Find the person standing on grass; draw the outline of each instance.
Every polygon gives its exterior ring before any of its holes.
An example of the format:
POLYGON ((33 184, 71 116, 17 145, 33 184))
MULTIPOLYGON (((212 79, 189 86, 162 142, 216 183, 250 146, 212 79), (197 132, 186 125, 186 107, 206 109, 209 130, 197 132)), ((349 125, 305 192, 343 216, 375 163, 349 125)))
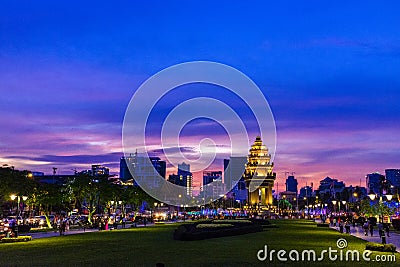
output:
POLYGON ((122 218, 122 228, 125 228, 126 226, 126 220, 127 220, 125 216, 122 218))
POLYGON ((340 233, 343 233, 343 227, 344 229, 343 224, 343 223, 344 222, 340 221, 339 224, 340 233))
POLYGON ((109 230, 109 219, 106 218, 105 220, 104 229, 105 230, 109 230))
POLYGON ((59 231, 60 232, 60 236, 65 234, 66 223, 65 220, 62 220, 60 224, 59 231))
POLYGON ((66 224, 65 231, 69 231, 70 223, 68 216, 65 220, 65 226, 66 224))

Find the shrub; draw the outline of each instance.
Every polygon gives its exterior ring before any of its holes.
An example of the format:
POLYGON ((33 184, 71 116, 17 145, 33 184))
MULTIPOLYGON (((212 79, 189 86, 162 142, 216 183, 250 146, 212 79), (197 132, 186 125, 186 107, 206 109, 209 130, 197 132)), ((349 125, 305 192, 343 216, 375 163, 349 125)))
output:
POLYGON ((31 241, 32 239, 32 237, 30 236, 20 236, 16 237, 4 238, 1 240, 3 243, 7 243, 24 242, 31 241))
POLYGON ((280 228, 275 224, 270 224, 268 225, 262 225, 262 226, 264 229, 269 228, 280 228))
POLYGON ((249 220, 245 219, 239 219, 241 220, 235 219, 224 219, 222 220, 213 220, 212 223, 253 223, 249 220))
POLYGON ((396 246, 395 246, 392 244, 383 244, 371 242, 368 242, 366 245, 366 249, 369 250, 373 251, 388 252, 396 252, 396 246))
POLYGON ((246 223, 234 223, 230 224, 214 223, 209 223, 204 222, 200 223, 181 224, 174 232, 172 237, 176 240, 182 240, 186 241, 201 240, 210 238, 214 238, 245 234, 250 233, 258 232, 263 230, 262 226, 258 224, 246 223))
POLYGON ((263 225, 267 225, 271 224, 270 221, 269 221, 266 219, 251 218, 250 221, 253 223, 263 225))

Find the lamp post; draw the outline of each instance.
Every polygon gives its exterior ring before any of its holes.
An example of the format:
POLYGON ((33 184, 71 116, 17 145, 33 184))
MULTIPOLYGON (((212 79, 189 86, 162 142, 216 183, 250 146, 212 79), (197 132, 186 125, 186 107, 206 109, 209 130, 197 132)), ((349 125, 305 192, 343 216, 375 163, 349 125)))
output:
POLYGON ((336 207, 337 201, 336 200, 332 200, 332 203, 334 207, 334 212, 336 215, 336 207))
MULTIPOLYGON (((393 196, 390 189, 390 183, 384 178, 386 177, 382 177, 379 182, 379 208, 380 214, 379 214, 381 222, 382 224, 383 222, 383 212, 382 208, 383 202, 383 196, 385 196, 389 202, 390 201, 391 201, 393 197, 393 196), (383 190, 385 189, 385 194, 383 194, 383 190)), ((369 194, 368 195, 371 200, 374 201, 377 196, 377 195, 371 190, 369 194)))
MULTIPOLYGON (((378 200, 380 214, 379 215, 380 222, 383 223, 383 211, 381 206, 383 205, 383 195, 380 195, 379 198, 379 202, 378 200)), ((389 201, 391 201, 393 196, 392 194, 388 193, 384 195, 387 199, 389 201)), ((368 194, 368 195, 373 202, 377 196, 373 193, 368 194)))
POLYGON ((110 203, 111 204, 110 211, 112 215, 113 211, 115 201, 113 200, 111 200, 110 203))
POLYGON ((342 203, 344 206, 344 212, 346 213, 347 212, 347 208, 346 205, 347 201, 343 200, 342 203))
MULTIPOLYGON (((16 226, 14 230, 15 236, 18 237, 18 229, 19 219, 20 209, 20 205, 21 197, 14 194, 10 196, 10 197, 13 202, 16 198, 17 200, 17 204, 16 221, 16 226)), ((28 197, 26 196, 22 196, 22 200, 25 201, 26 201, 28 197)))
POLYGON ((119 199, 118 204, 120 208, 120 211, 122 215, 122 217, 125 217, 124 205, 122 205, 123 203, 121 199, 120 201, 119 199))

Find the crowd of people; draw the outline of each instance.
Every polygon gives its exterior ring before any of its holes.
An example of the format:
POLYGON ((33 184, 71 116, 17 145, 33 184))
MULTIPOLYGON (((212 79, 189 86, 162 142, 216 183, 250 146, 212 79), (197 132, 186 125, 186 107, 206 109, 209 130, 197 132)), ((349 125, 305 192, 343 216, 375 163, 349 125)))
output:
POLYGON ((390 237, 390 223, 377 222, 375 218, 371 218, 359 217, 358 218, 349 216, 334 216, 332 215, 329 217, 330 225, 334 227, 338 227, 340 233, 345 233, 350 234, 351 226, 355 228, 357 226, 362 227, 365 236, 374 236, 374 230, 377 226, 379 237, 383 238, 382 239, 382 243, 386 243, 386 237, 390 237))

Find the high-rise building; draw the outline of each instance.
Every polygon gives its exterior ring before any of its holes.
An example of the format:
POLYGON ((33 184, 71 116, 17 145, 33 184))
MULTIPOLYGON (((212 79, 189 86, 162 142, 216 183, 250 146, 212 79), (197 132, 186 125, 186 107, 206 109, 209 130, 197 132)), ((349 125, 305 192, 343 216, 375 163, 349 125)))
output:
POLYGON ((186 193, 188 196, 192 196, 193 194, 193 175, 190 171, 190 165, 183 162, 182 164, 178 164, 178 173, 179 179, 181 182, 181 186, 182 186, 186 187, 186 193))
POLYGON ((186 188, 186 190, 185 191, 188 196, 192 196, 193 194, 193 178, 191 173, 189 172, 184 171, 179 174, 170 174, 168 178, 168 181, 176 185, 181 186, 186 188))
POLYGON ((203 179, 202 192, 204 197, 210 199, 214 200, 219 198, 222 196, 221 195, 225 194, 225 184, 223 183, 222 176, 222 171, 204 171, 203 174, 203 179))
POLYGON ((231 188, 231 192, 234 197, 236 201, 240 201, 242 203, 246 202, 247 196, 247 191, 245 183, 243 176, 246 162, 247 162, 247 157, 230 157, 230 159, 224 159, 224 181, 225 185, 231 188))
POLYGON ((101 176, 105 176, 109 175, 109 168, 106 167, 101 165, 92 165, 92 169, 91 172, 92 176, 96 176, 94 177, 101 176))
POLYGON ((313 192, 313 188, 310 186, 306 186, 301 188, 300 187, 299 197, 300 199, 306 197, 311 197, 313 192))
POLYGON ((286 180, 286 191, 293 192, 295 192, 297 195, 298 188, 297 190, 298 183, 294 176, 288 176, 288 178, 286 180))
MULTIPOLYGON (((400 169, 386 169, 385 171, 386 179, 390 184, 391 185, 393 186, 395 191, 397 192, 400 188, 400 169)), ((391 193, 396 193, 394 192, 393 192, 391 193)))
POLYGON ((320 184, 318 190, 319 194, 323 195, 324 194, 334 196, 338 193, 340 193, 345 189, 345 185, 343 181, 340 181, 340 183, 337 179, 333 179, 329 177, 327 177, 320 181, 320 184))
POLYGON ((215 181, 216 180, 221 180, 222 182, 222 171, 204 171, 203 174, 203 186, 204 186, 215 181))
POLYGON ((121 157, 120 160, 120 179, 123 181, 125 181, 133 179, 133 177, 130 171, 129 170, 128 165, 133 165, 134 163, 134 157, 121 157))
POLYGON ((178 173, 180 170, 183 171, 190 172, 190 164, 186 164, 184 161, 182 164, 178 164, 178 173))
POLYGON ((248 190, 248 204, 252 206, 260 204, 264 206, 273 204, 272 188, 273 188, 276 177, 276 173, 272 172, 274 164, 270 161, 272 156, 268 153, 268 150, 262 142, 261 137, 257 137, 254 143, 251 147, 249 151, 248 159, 245 170, 244 177, 245 182, 248 190))
POLYGON ((128 157, 122 157, 120 161, 120 177, 123 182, 130 179, 134 179, 135 183, 139 181, 147 184, 151 188, 155 188, 160 186, 159 178, 165 178, 166 172, 166 162, 161 160, 159 157, 153 157, 141 156, 136 153, 131 155, 128 157))
POLYGON ((385 179, 385 176, 377 172, 374 173, 368 174, 367 174, 366 178, 366 182, 369 194, 371 191, 379 195, 381 190, 382 181, 386 180, 385 179))

